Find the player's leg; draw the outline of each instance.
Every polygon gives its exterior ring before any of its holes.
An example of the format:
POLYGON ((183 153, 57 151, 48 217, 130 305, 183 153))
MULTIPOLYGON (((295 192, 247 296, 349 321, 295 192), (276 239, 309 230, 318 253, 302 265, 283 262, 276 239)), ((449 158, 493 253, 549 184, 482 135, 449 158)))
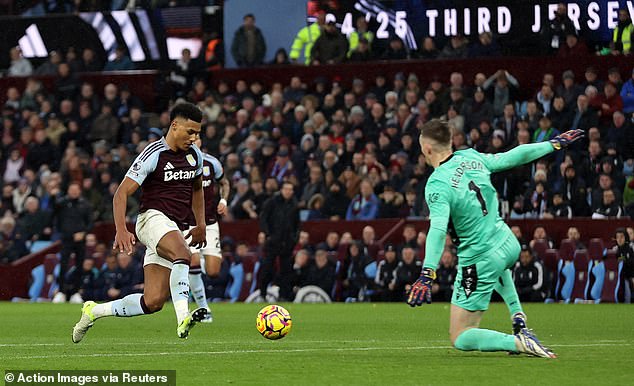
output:
POLYGON ((156 247, 157 254, 163 258, 171 261, 172 267, 169 279, 170 290, 178 324, 180 324, 189 314, 189 310, 188 306, 190 289, 189 280, 189 269, 191 262, 191 252, 188 245, 180 231, 173 231, 164 235, 160 240, 156 247))
POLYGON ((169 285, 170 271, 168 267, 152 263, 144 266, 144 290, 143 294, 137 293, 128 295, 121 299, 99 304, 92 301, 85 302, 82 308, 82 316, 79 322, 74 326, 72 337, 73 342, 77 343, 81 341, 89 329, 97 319, 110 316, 125 317, 131 317, 139 315, 155 313, 160 310, 169 297, 170 291, 169 285))
POLYGON ((206 296, 206 293, 202 276, 201 262, 200 253, 196 252, 192 253, 192 257, 191 264, 189 272, 189 279, 191 290, 192 295, 198 307, 208 308, 206 296))
POLYGON ((511 269, 518 259, 520 252, 520 247, 519 243, 513 234, 508 230, 509 235, 498 250, 498 254, 504 259, 506 269, 504 269, 495 286, 495 290, 503 299, 508 308, 513 326, 513 333, 517 334, 522 328, 526 328, 526 315, 522 307, 512 276, 511 269))
POLYGON ((453 346, 458 349, 464 351, 507 351, 518 352, 519 350, 516 344, 516 336, 507 334, 496 331, 478 328, 479 326, 483 311, 470 311, 452 304, 450 314, 450 338, 453 346))

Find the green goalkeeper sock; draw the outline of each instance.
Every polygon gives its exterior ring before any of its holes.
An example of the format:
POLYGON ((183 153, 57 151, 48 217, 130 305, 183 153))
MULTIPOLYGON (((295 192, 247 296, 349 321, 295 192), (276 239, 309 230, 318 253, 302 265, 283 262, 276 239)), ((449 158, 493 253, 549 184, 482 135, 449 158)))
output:
POLYGON ((510 269, 505 269, 499 279, 494 288, 496 292, 498 292, 503 299, 507 306, 509 310, 511 316, 517 313, 524 313, 517 293, 510 269))
POLYGON ((472 328, 466 330, 459 335, 454 344, 454 347, 463 351, 471 351, 475 350, 482 351, 505 351, 518 352, 515 343, 515 336, 491 330, 476 328, 472 328))

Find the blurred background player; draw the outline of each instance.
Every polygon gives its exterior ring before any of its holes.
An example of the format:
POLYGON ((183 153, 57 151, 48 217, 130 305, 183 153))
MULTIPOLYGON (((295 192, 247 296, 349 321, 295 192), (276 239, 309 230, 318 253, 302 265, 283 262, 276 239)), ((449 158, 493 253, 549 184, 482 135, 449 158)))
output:
POLYGON ((109 316, 128 317, 158 312, 171 295, 177 318, 177 334, 179 338, 186 338, 191 328, 206 316, 208 310, 200 308, 190 313, 188 307, 190 289, 188 276, 191 257, 190 246, 204 247, 206 234, 203 189, 203 155, 194 143, 201 131, 202 111, 190 102, 175 105, 170 114, 170 125, 166 136, 146 147, 129 168, 113 199, 113 213, 116 229, 113 249, 132 254, 136 236, 127 230, 125 216, 127 198, 141 186, 141 208, 136 224, 136 234, 147 249, 144 259, 144 294, 130 294, 121 299, 101 304, 90 301, 83 303, 81 320, 73 328, 72 339, 74 343, 80 342, 96 319, 109 316), (184 236, 182 232, 188 229, 188 216, 193 211, 197 225, 184 236), (185 240, 192 238, 189 246, 185 240))
POLYGON ((436 277, 436 270, 445 245, 445 235, 449 232, 458 248, 458 270, 452 300, 450 319, 450 339, 455 348, 465 351, 498 351, 519 352, 547 358, 556 358, 555 354, 540 343, 530 330, 522 328, 523 321, 514 321, 514 335, 478 328, 483 312, 487 310, 494 289, 501 295, 514 315, 513 319, 522 319, 523 313, 510 271, 517 259, 520 251, 520 245, 515 236, 499 215, 497 194, 491 183, 490 174, 512 168, 538 159, 582 137, 582 130, 571 130, 546 142, 522 145, 506 153, 482 154, 470 149, 453 153, 451 145, 451 129, 445 121, 434 119, 422 126, 419 140, 426 163, 435 168, 426 185, 426 200, 430 210, 430 227, 427 237, 424 266, 421 275, 413 285, 407 303, 414 307, 422 305, 423 301, 431 303, 432 284, 436 277))
MULTIPOLYGON (((227 200, 230 190, 230 184, 224 173, 223 166, 217 158, 203 152, 203 186, 205 201, 206 236, 207 246, 201 249, 191 247, 192 257, 189 274, 189 278, 192 295, 198 307, 207 309, 208 313, 200 322, 211 323, 213 320, 210 309, 207 303, 207 298, 202 275, 203 271, 201 267, 205 267, 204 272, 210 277, 215 277, 219 274, 222 261, 222 255, 220 243, 219 215, 223 216, 227 214, 227 200)), ((200 148, 202 142, 199 137, 194 144, 200 148)), ((191 220, 194 220, 194 214, 191 212, 191 220)))

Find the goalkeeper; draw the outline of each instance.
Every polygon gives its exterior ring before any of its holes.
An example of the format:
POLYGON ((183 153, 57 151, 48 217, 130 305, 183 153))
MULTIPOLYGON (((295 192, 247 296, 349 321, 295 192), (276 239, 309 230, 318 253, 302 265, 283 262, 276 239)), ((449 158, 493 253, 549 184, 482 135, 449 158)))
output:
POLYGON ((493 289, 497 291, 504 299, 514 316, 523 316, 510 271, 519 256, 520 246, 515 236, 499 216, 497 194, 490 180, 490 174, 512 168, 535 160, 563 147, 583 136, 583 130, 572 130, 558 136, 547 142, 522 145, 504 153, 492 154, 482 154, 472 149, 452 152, 451 143, 451 131, 446 122, 434 119, 424 125, 419 138, 421 149, 428 164, 435 168, 427 183, 425 191, 427 203, 430 209, 430 227, 427 237, 424 267, 421 275, 410 291, 407 302, 411 306, 420 306, 424 302, 431 303, 431 286, 435 277, 435 272, 444 247, 445 234, 449 231, 458 249, 458 271, 451 302, 450 323, 450 340, 458 350, 501 351, 528 354, 548 358, 557 358, 553 352, 541 344, 534 334, 519 321, 523 328, 514 329, 514 335, 478 328, 483 312, 487 310, 493 289))

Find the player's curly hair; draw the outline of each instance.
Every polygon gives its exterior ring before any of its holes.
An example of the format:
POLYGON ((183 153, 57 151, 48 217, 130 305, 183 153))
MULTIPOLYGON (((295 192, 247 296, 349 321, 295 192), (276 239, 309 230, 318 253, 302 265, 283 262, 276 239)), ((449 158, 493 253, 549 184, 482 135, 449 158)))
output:
POLYGON ((442 120, 438 119, 432 119, 423 125, 421 129, 420 134, 422 137, 431 139, 441 146, 450 146, 451 143, 452 131, 447 121, 442 120))
POLYGON ((186 102, 177 104, 173 107, 170 113, 170 122, 179 117, 193 121, 201 124, 203 115, 201 110, 195 105, 191 103, 186 102))

